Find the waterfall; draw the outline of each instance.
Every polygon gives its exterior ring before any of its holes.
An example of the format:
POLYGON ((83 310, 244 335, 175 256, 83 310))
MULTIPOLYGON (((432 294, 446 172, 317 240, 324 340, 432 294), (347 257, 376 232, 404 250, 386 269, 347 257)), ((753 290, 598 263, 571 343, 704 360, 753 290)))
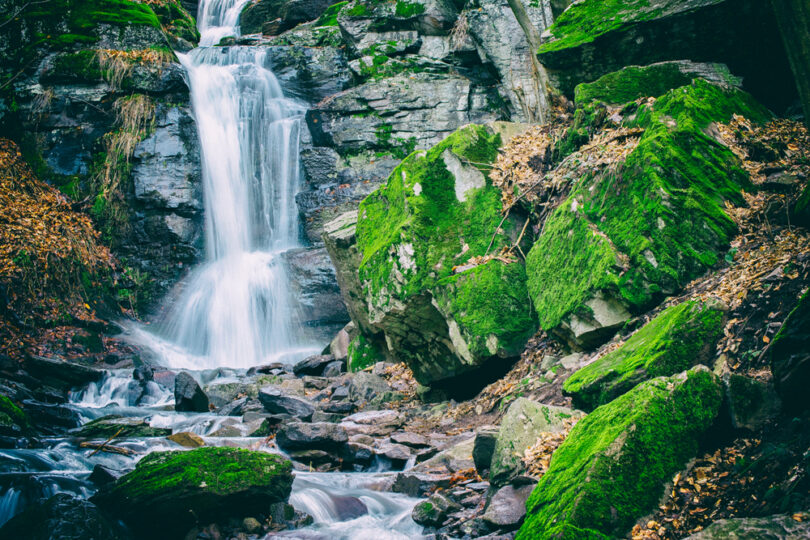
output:
POLYGON ((156 329, 160 339, 149 344, 171 368, 203 369, 221 366, 245 368, 272 361, 293 359, 315 350, 307 345, 296 319, 296 304, 289 294, 287 273, 280 257, 283 252, 299 246, 297 213, 294 198, 299 186, 299 133, 306 106, 285 98, 276 78, 267 66, 267 53, 259 47, 213 47, 223 36, 238 35, 238 16, 247 0, 202 0, 199 9, 200 47, 185 55, 178 55, 187 73, 202 152, 207 260, 182 285, 182 291, 156 329))

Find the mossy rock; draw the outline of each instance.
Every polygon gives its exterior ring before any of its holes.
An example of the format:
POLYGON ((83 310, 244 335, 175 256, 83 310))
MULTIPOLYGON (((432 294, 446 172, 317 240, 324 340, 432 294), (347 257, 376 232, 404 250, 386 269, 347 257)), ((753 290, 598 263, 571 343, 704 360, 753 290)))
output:
POLYGON ((697 453, 699 438, 713 423, 721 407, 722 393, 718 378, 702 365, 673 377, 662 377, 645 382, 608 404, 600 407, 578 422, 561 446, 554 453, 548 469, 527 501, 527 517, 517 536, 518 540, 601 538, 625 537, 635 521, 656 508, 664 492, 666 482, 697 453))
POLYGON ((810 400, 805 392, 810 384, 810 293, 805 293, 799 302, 786 319, 771 344, 770 351, 771 366, 777 390, 783 400, 785 407, 792 411, 798 411, 810 409, 810 400))
POLYGON ((750 186, 749 177, 732 151, 712 137, 708 128, 713 122, 727 122, 736 113, 757 122, 767 119, 770 114, 743 91, 697 79, 690 85, 672 90, 625 119, 624 126, 643 128, 638 144, 625 159, 595 173, 588 173, 576 182, 569 196, 545 221, 543 232, 527 256, 528 289, 538 315, 541 328, 554 333, 576 348, 589 348, 605 342, 634 314, 643 312, 719 262, 737 228, 724 210, 725 202, 743 204, 742 190, 750 186))
POLYGON ((30 425, 25 413, 5 395, 0 394, 0 435, 6 435, 15 436, 20 435, 29 429, 30 425))
POLYGON ((500 192, 486 176, 501 146, 501 136, 489 127, 469 125, 455 132, 433 148, 411 154, 393 171, 386 184, 361 202, 356 230, 356 247, 360 260, 358 271, 370 325, 385 335, 389 349, 411 366, 418 381, 426 385, 474 370, 492 359, 517 356, 536 326, 525 285, 525 274, 522 262, 507 263, 495 260, 478 264, 470 259, 493 253, 510 244, 517 227, 508 220, 498 229, 502 219, 500 192))
POLYGON ((580 107, 594 101, 610 104, 623 104, 644 97, 656 97, 664 94, 670 90, 690 84, 695 78, 702 78, 715 83, 733 86, 740 86, 742 81, 731 74, 727 66, 713 63, 697 63, 689 61, 671 61, 642 66, 628 66, 619 71, 607 74, 593 82, 580 84, 575 89, 575 103, 580 107))
POLYGON ((349 344, 348 349, 347 368, 349 372, 357 372, 373 365, 379 361, 384 360, 384 357, 373 342, 360 333, 349 344))
POLYGON ((271 504, 286 501, 290 493, 293 479, 291 462, 281 456, 241 449, 205 447, 189 451, 157 452, 149 454, 137 464, 135 470, 125 475, 93 497, 93 502, 122 519, 138 533, 158 538, 180 538, 201 519, 208 523, 231 518, 252 517, 269 514, 271 504))
POLYGON ((722 333, 725 316, 726 306, 717 301, 687 301, 666 309, 644 326, 621 346, 571 375, 563 384, 563 393, 572 396, 575 405, 586 410, 591 410, 614 399, 643 381, 655 377, 673 375, 700 363, 708 365, 713 355, 715 345, 722 333))
POLYGON ((151 426, 142 418, 123 417, 116 415, 109 415, 89 422, 80 428, 76 435, 77 437, 106 439, 112 437, 120 438, 135 437, 165 437, 172 434, 171 428, 156 428, 151 426))

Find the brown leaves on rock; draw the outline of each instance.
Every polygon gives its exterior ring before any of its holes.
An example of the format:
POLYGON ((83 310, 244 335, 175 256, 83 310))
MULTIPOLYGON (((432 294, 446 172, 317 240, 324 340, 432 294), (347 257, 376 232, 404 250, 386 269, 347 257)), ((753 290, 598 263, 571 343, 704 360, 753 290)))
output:
POLYGON ((560 430, 555 432, 542 432, 535 443, 525 450, 522 460, 526 466, 527 475, 539 478, 547 471, 553 452, 560 446, 579 419, 580 418, 572 416, 564 420, 560 430))
POLYGON ((0 139, 0 284, 7 297, 7 308, 18 320, 64 318, 67 309, 75 316, 82 314, 86 318, 92 309, 82 301, 84 289, 92 284, 99 274, 113 267, 109 251, 98 243, 98 236, 89 217, 72 210, 69 202, 60 192, 35 178, 27 164, 22 159, 19 148, 11 141, 0 139))

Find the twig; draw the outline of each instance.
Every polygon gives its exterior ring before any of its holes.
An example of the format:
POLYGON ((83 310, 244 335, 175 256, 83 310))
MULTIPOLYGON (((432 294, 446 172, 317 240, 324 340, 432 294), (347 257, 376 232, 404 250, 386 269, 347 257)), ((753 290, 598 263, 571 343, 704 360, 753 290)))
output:
MULTIPOLYGON (((117 432, 110 437, 105 441, 92 452, 89 457, 93 456, 100 451, 105 448, 106 445, 114 439, 123 431, 124 427, 120 427, 117 432)), ((88 447, 92 447, 89 445, 88 443, 88 447)))

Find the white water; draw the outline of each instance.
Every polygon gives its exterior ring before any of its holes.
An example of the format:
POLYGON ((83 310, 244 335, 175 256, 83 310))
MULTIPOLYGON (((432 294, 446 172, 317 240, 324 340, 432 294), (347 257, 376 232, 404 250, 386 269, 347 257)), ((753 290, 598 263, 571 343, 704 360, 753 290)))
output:
POLYGON ((276 77, 266 66, 266 51, 258 47, 211 47, 226 35, 238 35, 237 18, 246 0, 208 0, 200 3, 201 46, 186 55, 178 55, 187 72, 202 151, 207 261, 180 285, 180 294, 168 299, 171 306, 153 332, 136 331, 134 339, 156 352, 166 366, 183 369, 205 369, 221 366, 245 368, 275 361, 293 361, 320 349, 308 341, 298 321, 297 303, 289 292, 287 271, 279 255, 299 246, 297 213, 294 198, 299 188, 299 136, 305 105, 285 98, 276 77))

